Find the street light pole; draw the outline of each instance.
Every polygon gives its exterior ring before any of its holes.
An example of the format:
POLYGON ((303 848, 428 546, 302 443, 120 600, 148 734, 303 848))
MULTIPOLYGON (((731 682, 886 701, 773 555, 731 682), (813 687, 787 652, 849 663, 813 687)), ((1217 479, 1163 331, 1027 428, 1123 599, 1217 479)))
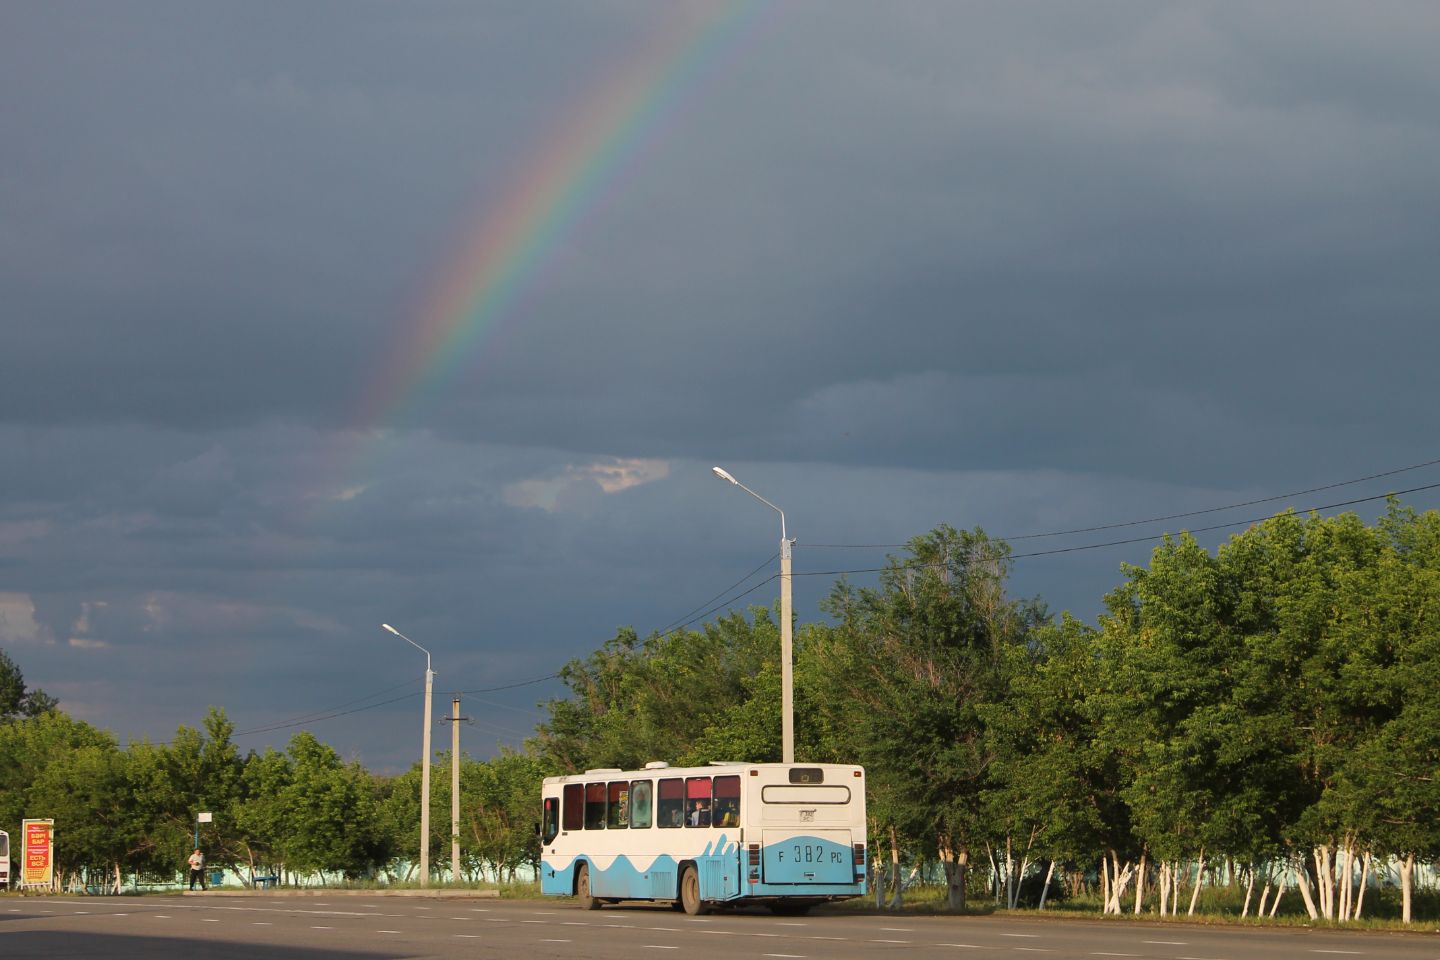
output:
POLYGON ((780 576, 780 594, 782 694, 782 761, 788 764, 794 762, 792 643, 792 546, 794 541, 787 537, 784 511, 748 488, 719 466, 714 466, 711 471, 718 477, 740 488, 757 500, 775 510, 780 516, 782 531, 780 546, 781 571, 780 576))
POLYGON ((382 623, 383 628, 425 653, 427 660, 425 684, 422 768, 422 785, 420 839, 420 884, 422 888, 429 885, 429 821, 432 708, 432 690, 434 674, 431 668, 431 655, 427 650, 388 624, 382 623))

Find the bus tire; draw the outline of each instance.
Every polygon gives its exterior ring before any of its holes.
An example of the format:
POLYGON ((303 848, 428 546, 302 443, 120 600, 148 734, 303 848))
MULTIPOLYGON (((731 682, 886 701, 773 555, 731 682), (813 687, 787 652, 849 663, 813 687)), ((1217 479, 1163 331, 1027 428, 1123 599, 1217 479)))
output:
POLYGON ((683 869, 680 881, 680 887, 681 903, 686 914, 693 916, 703 915, 708 912, 708 908, 701 898, 699 886, 698 874, 694 866, 688 866, 683 869))
POLYGON ((600 900, 592 895, 590 883, 588 864, 582 863, 577 867, 576 882, 576 898, 581 908, 587 910, 599 910, 602 904, 600 900))

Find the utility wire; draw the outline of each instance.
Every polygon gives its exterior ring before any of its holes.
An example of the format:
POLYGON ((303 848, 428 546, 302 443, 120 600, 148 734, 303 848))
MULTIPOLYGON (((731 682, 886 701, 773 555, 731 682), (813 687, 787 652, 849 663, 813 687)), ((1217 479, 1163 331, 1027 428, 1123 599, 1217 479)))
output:
POLYGON ((741 579, 665 626, 654 632, 663 635, 694 622, 690 618, 745 582, 776 560, 780 555, 776 552, 763 561, 741 579))
MULTIPOLYGON (((1362 477, 1314 487, 1302 490, 1220 506, 1150 518, 1056 531, 993 538, 1010 542, 1021 540, 1046 538, 1123 528, 1204 515, 1297 497, 1365 482, 1440 464, 1440 458, 1381 472, 1362 477)), ((810 549, 878 549, 904 547, 909 544, 819 544, 810 543, 802 545, 810 549)), ((1116 543, 1138 542, 1136 539, 1116 543)), ((1418 486, 1417 491, 1431 488, 1418 486)), ((1364 500, 1355 500, 1350 503, 1367 502, 1364 500)))
MULTIPOLYGON (((1122 545, 1161 540, 1169 534, 1160 534, 1010 555, 1007 559, 1020 559, 1092 550, 1122 545)), ((1440 488, 1440 482, 1397 491, 1308 508, 1302 512, 1307 513, 1325 511, 1440 488)), ((814 571, 792 574, 796 576, 833 576, 847 574, 874 573, 886 571, 887 567, 876 567, 846 570, 814 571)), ((1270 517, 1258 517, 1195 528, 1190 533, 1206 532, 1262 522, 1270 517)), ((934 565, 907 561, 902 566, 921 567, 934 565)))

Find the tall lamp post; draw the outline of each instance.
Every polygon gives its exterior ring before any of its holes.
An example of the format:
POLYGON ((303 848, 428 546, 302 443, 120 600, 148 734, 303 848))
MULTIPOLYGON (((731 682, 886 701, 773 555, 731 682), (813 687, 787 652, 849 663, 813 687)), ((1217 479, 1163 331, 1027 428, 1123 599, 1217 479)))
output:
POLYGON ((792 649, 792 541, 787 536, 784 512, 779 507, 752 491, 719 466, 711 468, 717 477, 739 487, 751 496, 780 514, 782 534, 780 545, 781 571, 780 575, 781 625, 782 713, 782 759, 786 764, 794 762, 792 649))
POLYGON ((383 628, 425 653, 427 660, 425 686, 422 767, 422 786, 420 840, 420 884, 422 888, 429 885, 429 826, 432 702, 433 672, 431 668, 431 657, 429 651, 422 647, 387 623, 382 623, 383 628))

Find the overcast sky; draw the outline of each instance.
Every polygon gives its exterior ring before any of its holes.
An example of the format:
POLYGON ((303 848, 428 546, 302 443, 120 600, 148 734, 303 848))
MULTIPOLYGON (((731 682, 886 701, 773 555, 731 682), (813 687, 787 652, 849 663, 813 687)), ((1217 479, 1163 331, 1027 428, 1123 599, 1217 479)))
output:
MULTIPOLYGON (((805 2, 89 3, 20 0, 0 17, 0 646, 70 713, 127 738, 166 739, 216 704, 245 732, 399 699, 311 724, 319 737, 377 770, 401 770, 418 755, 423 656, 379 627, 389 621, 434 654, 438 716, 465 690, 463 748, 480 757, 531 732, 555 683, 489 690, 548 675, 631 624, 643 634, 673 624, 777 553, 779 517, 709 473, 715 463, 785 510, 799 572, 867 568, 941 522, 1010 538, 1182 513, 1305 490, 1434 460, 1440 294, 1440 5, 1428 2, 805 2), (422 334, 439 317, 457 336, 428 348, 422 334), (468 276, 459 308, 443 309, 441 292, 468 276)), ((1152 542, 1015 560, 1012 590, 1092 620, 1125 562, 1145 563, 1152 542)), ((1019 554, 1217 525, 1440 482, 1440 465, 1246 508, 1068 537, 1012 541, 1019 554)), ((799 577, 796 614, 812 621, 833 577, 799 577)), ((243 749, 285 744, 294 726, 239 736, 243 749)), ((1404 498, 1423 510, 1440 505, 1433 489, 1404 498)), ((737 602, 775 602, 773 582, 737 602)), ((1212 547, 1238 527, 1197 534, 1212 547)))

